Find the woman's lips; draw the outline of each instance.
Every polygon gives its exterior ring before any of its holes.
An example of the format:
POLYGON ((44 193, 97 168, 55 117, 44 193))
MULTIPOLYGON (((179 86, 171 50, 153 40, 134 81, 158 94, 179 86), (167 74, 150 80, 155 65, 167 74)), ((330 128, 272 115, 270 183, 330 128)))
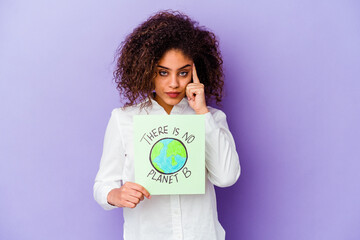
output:
POLYGON ((172 98, 175 98, 181 93, 177 92, 166 92, 167 95, 172 98))

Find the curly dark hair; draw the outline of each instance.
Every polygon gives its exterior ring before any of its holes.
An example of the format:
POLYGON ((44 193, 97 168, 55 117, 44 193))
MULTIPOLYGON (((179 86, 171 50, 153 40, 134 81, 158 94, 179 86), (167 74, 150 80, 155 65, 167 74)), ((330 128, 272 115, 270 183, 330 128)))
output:
POLYGON ((166 10, 158 12, 140 25, 130 34, 126 38, 121 44, 117 50, 115 58, 117 62, 113 76, 121 96, 128 100, 124 107, 134 105, 150 97, 155 87, 152 80, 156 77, 156 65, 167 51, 172 49, 181 50, 183 54, 194 61, 200 82, 204 84, 205 95, 207 103, 212 99, 216 100, 217 105, 221 102, 224 82, 224 78, 222 66, 223 62, 219 48, 219 44, 214 33, 201 26, 186 15, 177 11, 166 10))

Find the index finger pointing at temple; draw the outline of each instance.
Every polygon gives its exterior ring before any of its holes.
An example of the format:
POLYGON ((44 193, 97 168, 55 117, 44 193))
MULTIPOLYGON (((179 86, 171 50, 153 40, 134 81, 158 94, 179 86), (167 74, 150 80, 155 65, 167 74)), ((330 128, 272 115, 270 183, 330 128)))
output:
POLYGON ((192 75, 193 79, 193 83, 200 83, 200 81, 197 75, 195 64, 193 62, 192 75))

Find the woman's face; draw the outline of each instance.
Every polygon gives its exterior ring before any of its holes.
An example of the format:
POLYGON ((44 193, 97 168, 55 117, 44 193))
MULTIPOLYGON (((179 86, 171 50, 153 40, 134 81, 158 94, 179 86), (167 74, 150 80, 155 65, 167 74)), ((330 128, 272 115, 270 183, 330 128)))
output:
POLYGON ((166 52, 159 62, 156 69, 157 74, 154 80, 155 90, 156 94, 155 99, 165 110, 169 114, 172 109, 174 105, 178 104, 185 96, 185 92, 187 84, 191 82, 192 78, 192 67, 193 61, 183 54, 182 51, 173 49, 166 52))

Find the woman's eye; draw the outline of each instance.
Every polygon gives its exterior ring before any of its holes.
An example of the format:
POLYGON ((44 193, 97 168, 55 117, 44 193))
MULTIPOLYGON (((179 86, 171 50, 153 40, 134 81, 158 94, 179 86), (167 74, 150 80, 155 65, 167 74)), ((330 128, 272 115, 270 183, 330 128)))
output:
POLYGON ((159 71, 159 75, 162 76, 166 76, 167 74, 167 72, 165 71, 159 71))
POLYGON ((183 77, 187 76, 188 72, 180 72, 179 75, 183 77))

